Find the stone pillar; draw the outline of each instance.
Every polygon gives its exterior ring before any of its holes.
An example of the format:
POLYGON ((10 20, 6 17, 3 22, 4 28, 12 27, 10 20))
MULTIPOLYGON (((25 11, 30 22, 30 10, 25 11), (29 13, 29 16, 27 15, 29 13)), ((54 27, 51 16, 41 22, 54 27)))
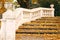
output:
POLYGON ((50 6, 52 10, 52 17, 54 17, 54 4, 51 4, 50 6))
POLYGON ((6 32, 6 20, 2 19, 1 21, 1 25, 0 34, 0 40, 5 40, 6 32))
POLYGON ((15 40, 15 31, 16 29, 15 24, 15 20, 11 19, 13 20, 9 19, 7 20, 6 21, 6 40, 15 40))
POLYGON ((1 25, 0 34, 0 40, 15 40, 15 31, 16 29, 15 24, 15 20, 13 19, 4 19, 6 20, 2 20, 1 24, 2 23, 1 25))
POLYGON ((16 31, 15 22, 15 16, 12 10, 11 9, 7 9, 7 10, 3 15, 3 19, 7 20, 6 21, 5 25, 7 25, 3 27, 5 27, 5 40, 15 40, 15 29, 16 31))

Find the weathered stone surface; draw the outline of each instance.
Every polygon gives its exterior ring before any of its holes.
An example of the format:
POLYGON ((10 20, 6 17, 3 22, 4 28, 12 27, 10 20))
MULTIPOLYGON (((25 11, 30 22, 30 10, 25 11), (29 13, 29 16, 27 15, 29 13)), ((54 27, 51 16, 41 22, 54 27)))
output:
POLYGON ((44 17, 46 18, 37 19, 37 20, 26 23, 25 23, 21 26, 19 28, 16 32, 16 40, 60 40, 60 35, 59 37, 60 33, 60 21, 59 17, 44 17))

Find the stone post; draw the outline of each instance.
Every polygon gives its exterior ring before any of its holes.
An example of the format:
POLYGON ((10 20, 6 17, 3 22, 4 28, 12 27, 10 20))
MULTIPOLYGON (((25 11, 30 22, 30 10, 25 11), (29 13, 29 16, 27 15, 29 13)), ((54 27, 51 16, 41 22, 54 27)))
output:
POLYGON ((6 20, 2 19, 1 21, 1 25, 0 34, 0 40, 7 40, 5 39, 6 35, 6 20))
POLYGON ((13 19, 7 19, 6 22, 6 40, 15 40, 15 31, 16 29, 15 24, 15 20, 13 19))
POLYGON ((51 4, 50 6, 52 10, 52 17, 54 17, 54 4, 51 4))
POLYGON ((4 32, 5 36, 5 40, 15 40, 15 35, 16 27, 15 16, 12 10, 11 9, 7 9, 7 10, 3 15, 3 19, 5 19, 6 20, 5 25, 7 25, 3 27, 5 27, 5 34, 4 32))

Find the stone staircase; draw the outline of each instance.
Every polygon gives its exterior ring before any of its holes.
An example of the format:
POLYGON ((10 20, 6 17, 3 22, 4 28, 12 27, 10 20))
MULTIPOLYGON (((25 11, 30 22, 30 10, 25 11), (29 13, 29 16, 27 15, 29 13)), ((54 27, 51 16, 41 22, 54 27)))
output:
POLYGON ((23 24, 23 25, 18 28, 20 29, 17 29, 16 34, 16 40, 60 40, 60 17, 43 17, 40 19, 32 20, 31 22, 27 22, 23 24))

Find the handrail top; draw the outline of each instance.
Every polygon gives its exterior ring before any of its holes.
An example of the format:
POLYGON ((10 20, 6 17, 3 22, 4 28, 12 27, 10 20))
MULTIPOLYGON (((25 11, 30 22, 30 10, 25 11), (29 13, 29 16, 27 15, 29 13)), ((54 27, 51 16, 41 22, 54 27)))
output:
POLYGON ((37 11, 40 10, 54 10, 54 8, 46 8, 41 7, 37 8, 30 9, 22 8, 17 8, 16 10, 26 11, 31 12, 37 11), (33 10, 34 11, 32 11, 32 10, 33 10))

